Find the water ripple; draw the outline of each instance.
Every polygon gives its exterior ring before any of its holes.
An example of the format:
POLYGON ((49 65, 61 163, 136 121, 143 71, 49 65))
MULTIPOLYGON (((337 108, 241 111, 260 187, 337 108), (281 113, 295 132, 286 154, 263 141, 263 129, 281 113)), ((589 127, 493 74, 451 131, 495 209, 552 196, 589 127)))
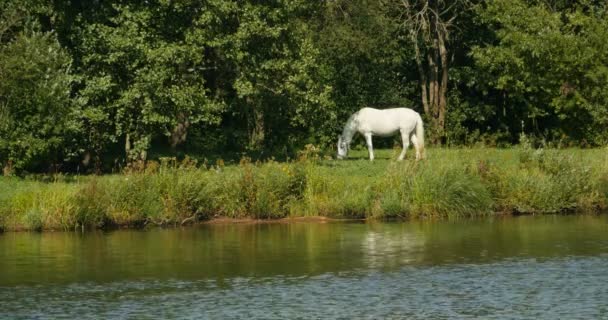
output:
POLYGON ((187 281, 181 280, 159 280, 125 281, 101 284, 91 282, 62 285, 0 287, 0 318, 71 319, 75 318, 90 319, 104 318, 121 319, 173 318, 188 319, 375 319, 567 319, 600 319, 608 317, 608 275, 605 271, 608 255, 601 255, 594 257, 570 257, 554 259, 512 259, 495 263, 427 266, 407 266, 391 272, 375 270, 329 273, 312 276, 281 276, 262 278, 235 277, 231 279, 187 281))

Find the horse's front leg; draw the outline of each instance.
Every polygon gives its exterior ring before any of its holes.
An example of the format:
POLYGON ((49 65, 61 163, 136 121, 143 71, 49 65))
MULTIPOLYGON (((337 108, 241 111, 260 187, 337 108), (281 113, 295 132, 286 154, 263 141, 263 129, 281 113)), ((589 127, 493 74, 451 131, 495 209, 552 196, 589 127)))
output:
POLYGON ((365 138, 369 153, 370 161, 373 161, 374 159, 373 147, 372 142, 372 134, 370 133, 366 133, 364 134, 365 138))

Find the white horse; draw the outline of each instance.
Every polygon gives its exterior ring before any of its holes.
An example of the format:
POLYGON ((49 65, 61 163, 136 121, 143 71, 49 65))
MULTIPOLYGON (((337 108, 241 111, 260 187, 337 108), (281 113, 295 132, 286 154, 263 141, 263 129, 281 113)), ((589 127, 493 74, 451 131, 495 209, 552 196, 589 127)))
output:
POLYGON ((369 153, 370 160, 374 160, 374 156, 372 142, 372 136, 391 136, 399 132, 402 139, 403 149, 397 160, 403 160, 411 139, 416 151, 416 160, 424 159, 424 131, 422 119, 416 111, 408 108, 395 108, 382 110, 371 108, 363 108, 351 116, 345 125, 342 133, 339 138, 338 145, 338 159, 343 159, 347 155, 352 138, 357 132, 363 135, 365 138, 369 153))

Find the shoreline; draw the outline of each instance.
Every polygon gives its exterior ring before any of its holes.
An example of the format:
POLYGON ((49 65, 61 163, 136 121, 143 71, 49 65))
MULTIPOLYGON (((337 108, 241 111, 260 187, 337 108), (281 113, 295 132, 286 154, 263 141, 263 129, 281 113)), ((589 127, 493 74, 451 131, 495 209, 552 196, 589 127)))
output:
POLYGON ((323 216, 309 216, 287 217, 272 219, 250 218, 252 217, 238 218, 220 216, 209 219, 192 222, 185 224, 176 223, 158 224, 144 222, 93 228, 87 227, 83 228, 79 226, 70 229, 54 228, 44 228, 40 230, 34 230, 21 226, 14 228, 0 229, 0 235, 10 233, 33 232, 37 233, 58 232, 81 232, 102 231, 109 232, 121 230, 134 230, 141 231, 157 229, 165 229, 194 228, 202 226, 258 225, 273 225, 307 223, 321 224, 334 223, 412 223, 427 222, 432 223, 446 221, 462 220, 473 221, 481 221, 493 219, 514 219, 519 217, 542 216, 595 216, 608 215, 608 210, 600 210, 591 212, 586 211, 580 212, 573 211, 537 214, 538 213, 519 213, 497 212, 493 214, 487 215, 460 217, 441 217, 433 216, 410 218, 397 218, 385 219, 363 218, 334 218, 323 216))
POLYGON ((193 226, 200 225, 220 225, 243 224, 279 224, 302 223, 317 223, 350 222, 362 222, 369 221, 366 219, 359 219, 347 218, 343 219, 337 218, 333 218, 322 216, 303 216, 299 217, 287 217, 276 219, 265 219, 245 218, 215 217, 208 220, 195 222, 187 225, 193 226))

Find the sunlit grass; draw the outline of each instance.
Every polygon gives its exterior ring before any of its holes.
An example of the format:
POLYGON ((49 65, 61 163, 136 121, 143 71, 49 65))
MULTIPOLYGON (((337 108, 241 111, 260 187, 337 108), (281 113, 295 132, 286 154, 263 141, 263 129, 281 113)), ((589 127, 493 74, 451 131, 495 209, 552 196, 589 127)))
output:
POLYGON ((574 212, 598 212, 608 207, 608 149, 580 150, 552 150, 475 148, 447 149, 433 148, 427 151, 427 160, 419 162, 412 160, 413 152, 402 162, 395 161, 399 150, 376 150, 376 161, 369 162, 366 150, 354 150, 347 160, 338 161, 313 155, 297 161, 252 163, 246 159, 237 165, 224 166, 221 162, 212 166, 198 166, 190 162, 150 163, 145 170, 118 175, 77 177, 49 182, 43 182, 12 178, 0 178, 0 228, 37 230, 48 229, 72 229, 76 227, 100 228, 114 226, 177 225, 219 217, 262 219, 307 216, 379 219, 394 218, 457 217, 476 216, 500 213, 532 214, 574 212))

